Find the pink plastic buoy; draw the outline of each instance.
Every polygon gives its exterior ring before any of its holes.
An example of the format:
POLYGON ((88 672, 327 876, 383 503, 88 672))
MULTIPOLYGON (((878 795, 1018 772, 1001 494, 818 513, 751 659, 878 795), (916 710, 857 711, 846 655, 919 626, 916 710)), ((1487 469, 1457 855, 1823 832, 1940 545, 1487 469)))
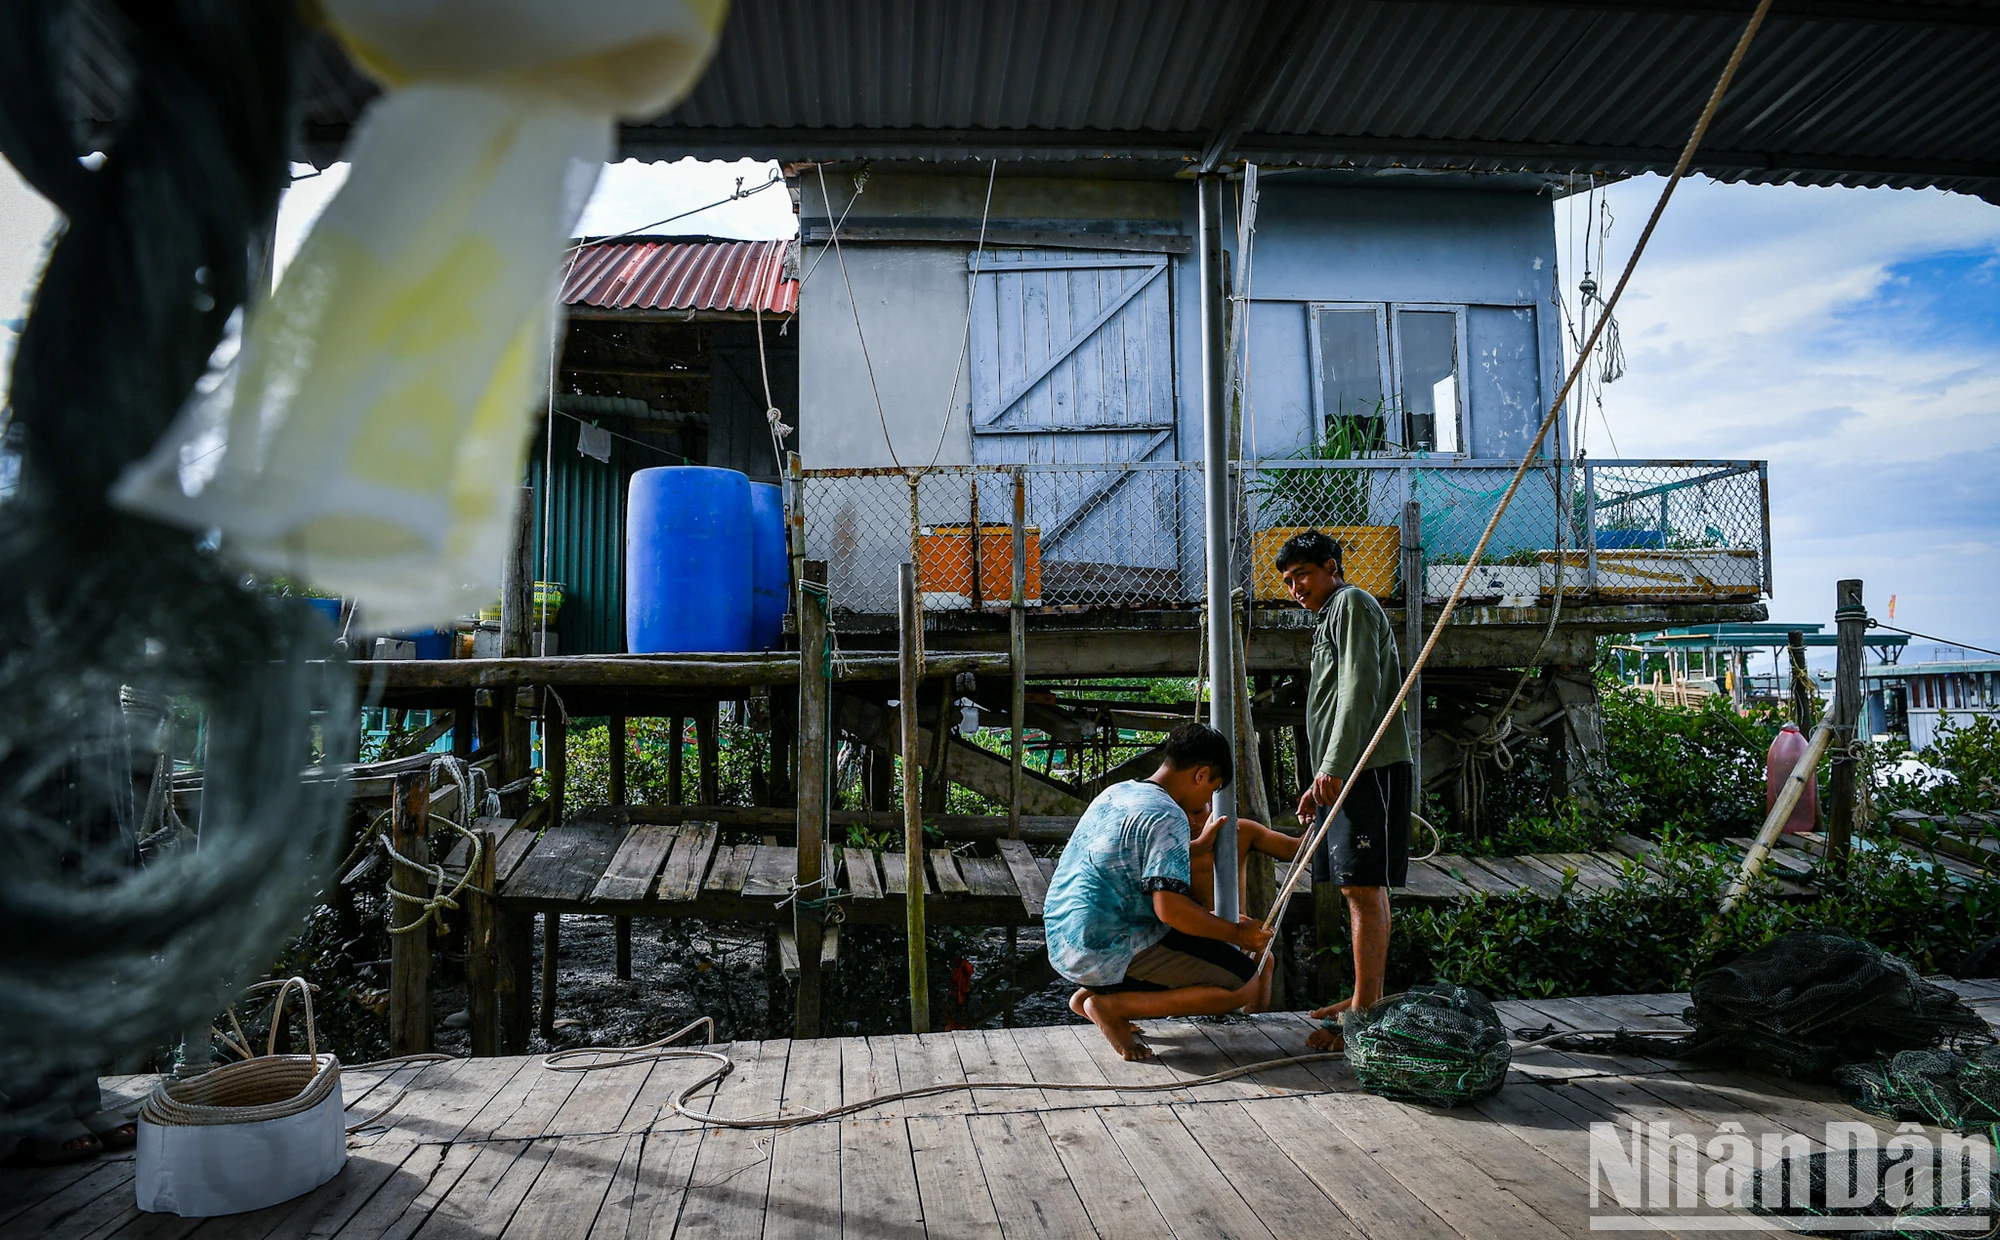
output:
MULTIPOLYGON (((1795 723, 1786 722, 1774 739, 1767 753, 1767 812, 1776 802, 1787 780, 1809 748, 1809 742, 1795 723)), ((1808 832, 1814 830, 1818 809, 1816 780, 1809 780, 1780 831, 1792 834, 1808 832)))

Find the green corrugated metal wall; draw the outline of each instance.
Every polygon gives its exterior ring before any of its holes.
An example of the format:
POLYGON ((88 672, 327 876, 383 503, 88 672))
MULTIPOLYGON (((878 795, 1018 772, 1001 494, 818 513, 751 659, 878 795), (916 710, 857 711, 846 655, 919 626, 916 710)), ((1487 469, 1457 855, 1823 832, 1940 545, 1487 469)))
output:
POLYGON ((579 423, 568 417, 556 417, 554 429, 555 486, 552 505, 542 495, 544 438, 536 438, 529 473, 535 492, 536 573, 542 574, 542 524, 545 507, 551 516, 555 536, 548 548, 547 580, 561 582, 566 594, 556 627, 560 654, 624 653, 624 502, 629 474, 624 440, 613 437, 610 462, 600 462, 577 452, 579 423))

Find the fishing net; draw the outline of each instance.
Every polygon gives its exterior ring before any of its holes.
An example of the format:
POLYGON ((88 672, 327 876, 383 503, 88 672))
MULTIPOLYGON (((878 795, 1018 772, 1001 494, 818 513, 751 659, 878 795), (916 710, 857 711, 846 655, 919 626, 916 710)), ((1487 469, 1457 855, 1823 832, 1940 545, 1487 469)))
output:
POLYGON ((1933 1237, 1994 1237, 1996 1230, 1992 1202, 2000 1193, 2000 1177, 1983 1157, 1966 1157, 1962 1151, 1915 1143, 1900 1149, 1893 1140, 1887 1148, 1861 1147, 1787 1160, 1746 1177, 1741 1203, 1755 1214, 1785 1220, 1779 1229, 1862 1240, 1928 1240, 1933 1237), (1826 1219, 1824 1226, 1814 1226, 1813 1219, 1826 1219))
POLYGON ((1841 1065, 1870 1063, 1900 1051, 1980 1045, 1994 1040, 1986 1022, 1951 990, 1921 978, 1909 964, 1864 941, 1837 932, 1791 931, 1695 980, 1686 1017, 1692 1032, 1681 1038, 1666 1040, 1631 1035, 1559 1037, 1550 1041, 1557 1049, 1747 1062, 1804 1081, 1830 1082, 1841 1065))
POLYGON ((252 247, 265 235, 286 176, 297 24, 294 6, 26 0, 0 7, 0 152, 63 216, 13 357, 5 439, 19 478, 0 512, 0 892, 0 1140, 94 1110, 100 1071, 207 1029, 213 1013, 272 961, 337 856, 345 805, 338 764, 352 759, 358 721, 353 682, 324 621, 229 568, 194 536, 112 510, 105 496, 120 472, 153 444, 206 374, 253 282, 252 247))
POLYGON ((1362 1011, 1345 1013, 1342 1020, 1347 1062, 1365 1089, 1391 1099, 1449 1107, 1475 1102, 1499 1091, 1512 1059, 1506 1031, 1491 1003, 1477 989, 1433 983, 1390 997, 1362 1011))
POLYGON ((1943 1049, 1906 1050, 1872 1064, 1850 1064, 1839 1069, 1834 1078, 1844 1097, 1859 1109, 1901 1121, 1924 1122, 1963 1132, 2000 1124, 2000 1046, 1987 1046, 1968 1058, 1943 1049))

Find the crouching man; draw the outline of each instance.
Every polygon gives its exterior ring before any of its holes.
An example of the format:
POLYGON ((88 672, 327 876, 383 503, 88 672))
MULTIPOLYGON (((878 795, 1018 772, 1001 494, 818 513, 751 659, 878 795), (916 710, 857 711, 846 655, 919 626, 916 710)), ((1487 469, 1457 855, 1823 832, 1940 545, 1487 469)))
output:
POLYGON ((1233 924, 1219 919, 1192 898, 1190 814, 1206 819, 1212 796, 1232 781, 1232 756, 1220 732, 1191 722, 1175 730, 1166 742, 1162 763, 1150 778, 1117 784, 1097 796, 1080 820, 1052 877, 1043 911, 1049 962, 1061 976, 1080 987, 1070 1002, 1073 1010, 1091 1020, 1128 1061, 1152 1058, 1132 1021, 1138 1019, 1222 1013, 1245 1007, 1259 1009, 1269 1001, 1270 961, 1259 967, 1256 959, 1271 937, 1252 917, 1233 924))

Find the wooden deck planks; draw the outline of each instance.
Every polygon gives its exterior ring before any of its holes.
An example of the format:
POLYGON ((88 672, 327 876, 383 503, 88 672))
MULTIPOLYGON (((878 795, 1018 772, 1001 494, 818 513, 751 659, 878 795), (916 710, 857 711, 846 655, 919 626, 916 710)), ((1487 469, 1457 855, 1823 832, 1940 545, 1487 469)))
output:
POLYGON ((876 868, 875 855, 871 850, 849 847, 843 851, 847 886, 853 899, 859 901, 873 901, 883 899, 883 887, 876 868))
MULTIPOLYGON (((757 1130, 716 1127, 703 1133, 686 1196, 682 1204, 675 1237, 714 1237, 731 1240, 760 1233, 771 1177, 771 1134, 757 1130)), ((789 1047, 788 1041, 738 1042, 730 1047, 737 1069, 719 1082, 712 1105, 715 1113, 732 1117, 753 1118, 775 1114, 782 1100, 789 1047)))
POLYGON ((682 825, 672 852, 662 866, 658 884, 658 899, 667 902, 692 901, 700 892, 714 852, 719 831, 715 823, 697 822, 682 825))
MULTIPOLYGON (((424 1066, 387 1116, 356 1135, 344 1174, 294 1202, 226 1219, 186 1220, 135 1211, 129 1156, 56 1169, 0 1169, 0 1240, 276 1240, 277 1236, 621 1240, 678 1235, 847 1236, 1293 1236, 1468 1239, 1530 1235, 1582 1236, 1613 1203, 1589 1207, 1588 1126, 1666 1123, 1677 1132, 1710 1132, 1721 1122, 1803 1135, 1818 1149, 1829 1119, 1870 1121, 1885 1138, 1894 1125, 1861 1117, 1827 1088, 1671 1060, 1540 1051, 1520 1054, 1506 1090, 1476 1106, 1447 1112, 1398 1104, 1358 1091, 1340 1064, 1298 1066, 1222 1084, 1147 1092, 976 1089, 886 1106, 848 1119, 772 1132, 703 1127, 670 1112, 670 1097, 707 1070, 706 1062, 664 1060, 586 1073, 548 1072, 538 1059, 458 1060, 424 1066)), ((1087 1025, 730 1046, 739 1068, 705 1093, 725 1116, 805 1109, 938 1081, 1160 1081, 1297 1052, 1308 1022, 1294 1012, 1247 1019, 1145 1022, 1162 1062, 1126 1065, 1087 1025)), ((1509 1026, 1550 1022, 1569 1029, 1672 1025, 1686 997, 1654 994, 1501 1003, 1509 1026)), ((354 1074, 386 1102, 404 1074, 354 1074)), ((2000 985, 1956 983, 1974 1003, 2000 1004, 2000 985)))
POLYGON ((997 842, 997 847, 1012 874, 1026 914, 1032 919, 1039 920, 1043 912, 1048 886, 1048 878, 1027 844, 1020 840, 1003 840, 997 842))
POLYGON ((953 851, 947 847, 934 847, 929 850, 932 871, 939 892, 946 895, 970 895, 970 888, 960 872, 953 851))
POLYGON ((623 837, 621 828, 585 825, 549 829, 520 864, 506 886, 504 895, 510 900, 579 901, 593 889, 623 837))
POLYGON ((676 826, 643 825, 632 829, 626 834, 588 898, 594 901, 641 901, 650 896, 654 883, 680 832, 676 826))
MULTIPOLYGON (((843 1205, 840 1161, 841 1123, 833 1120, 779 1131, 770 1136, 773 1169, 764 1212, 764 1240, 839 1237, 843 1205)), ((840 1105, 842 1098, 842 1050, 840 1041, 821 1039, 791 1043, 781 1100, 785 1113, 823 1110, 840 1105)))
POLYGON ((702 892, 729 895, 738 894, 747 879, 758 845, 724 845, 717 848, 708 876, 701 884, 702 892))
MULTIPOLYGON (((842 1187, 842 1236, 855 1238, 891 1237, 895 1240, 916 1240, 924 1236, 918 1186, 905 1123, 906 1103, 892 1103, 840 1120, 839 1152, 842 1187)), ((900 1090, 897 1055, 888 1038, 842 1039, 841 1044, 843 1103, 900 1090)))

